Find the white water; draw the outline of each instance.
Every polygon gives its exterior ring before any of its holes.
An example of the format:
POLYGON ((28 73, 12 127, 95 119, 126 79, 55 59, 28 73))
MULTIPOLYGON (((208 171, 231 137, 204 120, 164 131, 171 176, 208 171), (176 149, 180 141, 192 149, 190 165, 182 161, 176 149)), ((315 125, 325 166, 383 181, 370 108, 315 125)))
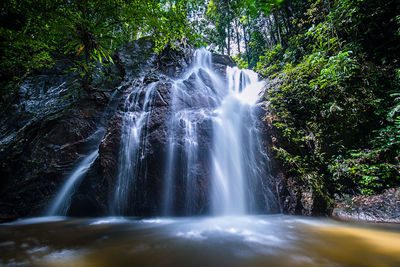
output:
POLYGON ((192 215, 198 213, 199 191, 199 169, 201 168, 199 160, 200 156, 198 135, 203 123, 212 118, 212 109, 219 104, 222 91, 215 91, 216 87, 223 88, 224 83, 222 78, 212 69, 211 54, 204 49, 196 50, 191 68, 184 74, 182 78, 174 81, 171 94, 172 104, 171 102, 172 115, 168 123, 169 133, 167 160, 164 180, 163 215, 170 215, 175 213, 178 200, 176 195, 175 188, 177 184, 183 184, 185 192, 184 197, 183 215, 192 215), (183 127, 183 133, 180 131, 183 127))
POLYGON ((132 91, 126 99, 124 106, 124 113, 121 138, 121 147, 119 157, 119 165, 117 183, 111 208, 112 213, 118 215, 126 215, 129 209, 129 205, 133 204, 131 200, 135 197, 131 193, 135 194, 137 191, 135 187, 138 179, 147 179, 141 175, 142 162, 144 150, 140 149, 147 144, 146 135, 142 132, 147 130, 147 126, 150 118, 153 98, 157 83, 153 83, 147 87, 146 92, 143 92, 143 88, 139 87, 132 91), (141 94, 144 93, 145 97, 143 103, 141 103, 141 94))
POLYGON ((252 109, 258 99, 265 83, 259 81, 256 73, 249 70, 242 70, 228 67, 227 72, 228 87, 229 89, 221 104, 215 111, 216 116, 213 122, 214 134, 212 156, 213 163, 212 170, 212 209, 214 214, 219 215, 246 214, 253 208, 249 206, 248 199, 251 195, 248 184, 254 182, 250 179, 257 179, 263 173, 252 173, 257 171, 259 161, 263 160, 261 152, 263 148, 258 144, 254 143, 257 138, 256 119, 252 113, 252 109))
POLYGON ((226 78, 222 77, 213 69, 211 53, 204 49, 196 50, 192 66, 181 79, 175 81, 172 93, 172 116, 169 123, 169 143, 167 155, 167 163, 164 187, 164 215, 176 214, 176 207, 179 203, 177 191, 180 185, 184 183, 185 193, 185 205, 183 214, 188 215, 199 213, 198 203, 204 186, 200 164, 205 164, 198 159, 208 152, 210 159, 206 166, 210 173, 211 189, 208 189, 208 196, 211 204, 209 208, 214 215, 220 215, 245 214, 249 212, 268 211, 271 199, 276 199, 268 188, 264 184, 264 180, 269 178, 269 171, 268 166, 269 160, 259 139, 259 132, 256 126, 257 120, 253 111, 256 103, 260 98, 264 83, 258 80, 257 74, 250 70, 243 70, 227 67, 226 78), (206 152, 200 150, 199 138, 204 138, 199 131, 211 122, 211 138, 206 152), (260 206, 259 202, 255 196, 257 190, 262 191, 264 203, 260 206), (184 130, 182 134, 181 126, 184 130))
POLYGON ((60 216, 66 215, 69 208, 71 199, 76 185, 82 179, 98 156, 98 151, 97 149, 91 153, 81 161, 81 162, 67 179, 65 184, 63 185, 61 189, 56 195, 54 199, 51 203, 51 205, 46 213, 47 216, 62 215, 60 216))

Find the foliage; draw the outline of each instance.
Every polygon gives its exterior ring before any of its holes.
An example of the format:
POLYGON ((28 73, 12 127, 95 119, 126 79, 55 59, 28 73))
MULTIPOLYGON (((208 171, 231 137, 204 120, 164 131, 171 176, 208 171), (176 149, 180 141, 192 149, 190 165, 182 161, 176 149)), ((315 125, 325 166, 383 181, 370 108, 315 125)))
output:
POLYGON ((324 194, 330 195, 362 192, 368 194, 379 192, 385 188, 399 185, 399 164, 400 68, 400 21, 398 1, 336 0, 213 0, 206 1, 181 0, 7 0, 0 3, 0 85, 2 89, 0 104, 11 103, 7 98, 22 80, 30 73, 65 61, 80 78, 81 86, 88 93, 93 92, 93 72, 99 66, 113 63, 115 50, 130 41, 146 36, 154 40, 156 53, 168 46, 176 49, 179 45, 206 46, 232 56, 240 68, 253 68, 263 77, 275 80, 266 96, 272 124, 280 141, 274 148, 287 173, 324 194))
POLYGON ((295 17, 293 21, 296 25, 293 29, 296 34, 281 35, 282 41, 269 49, 259 59, 256 69, 262 76, 273 78, 279 82, 267 94, 268 108, 273 115, 272 123, 281 143, 274 148, 284 165, 288 174, 298 177, 299 181, 309 184, 320 185, 332 197, 336 194, 353 194, 359 192, 366 194, 372 194, 400 184, 400 145, 399 97, 400 82, 396 65, 399 61, 398 50, 399 46, 398 27, 395 22, 394 1, 377 1, 372 3, 359 0, 347 0, 343 1, 310 1, 306 12, 295 17), (383 29, 374 23, 370 23, 372 17, 386 25, 383 29), (391 59, 383 54, 384 50, 393 51, 391 59), (314 178, 313 173, 319 173, 318 179, 314 178))
POLYGON ((234 57, 233 58, 233 59, 236 63, 238 68, 241 69, 246 69, 250 68, 248 66, 248 62, 242 58, 238 57, 240 56, 238 55, 234 57))
POLYGON ((272 49, 268 50, 265 54, 260 56, 257 65, 255 69, 258 73, 264 77, 267 77, 282 70, 284 66, 284 62, 283 62, 279 59, 282 58, 284 50, 280 44, 278 44, 272 49))
POLYGON ((177 41, 185 43, 196 43, 199 33, 194 32, 189 22, 190 10, 196 10, 198 5, 196 1, 188 0, 164 1, 152 0, 144 2, 137 0, 76 0, 72 1, 58 0, 9 0, 2 3, 1 10, 2 18, 0 28, 0 47, 1 55, 0 68, 2 87, 8 89, 1 94, 3 98, 28 72, 45 67, 50 67, 60 60, 70 62, 72 71, 76 72, 81 76, 82 86, 88 93, 92 88, 92 80, 93 72, 96 66, 113 62, 112 55, 116 49, 128 42, 144 36, 150 36, 156 43, 155 50, 159 51, 169 44, 173 44, 177 41))
POLYGON ((394 187, 398 185, 400 181, 400 168, 399 164, 400 146, 400 117, 397 117, 394 122, 394 125, 375 131, 375 137, 370 141, 373 149, 355 150, 350 152, 346 159, 339 156, 330 168, 333 175, 334 180, 341 184, 346 180, 353 180, 361 188, 361 192, 365 194, 371 194, 382 189, 394 187))

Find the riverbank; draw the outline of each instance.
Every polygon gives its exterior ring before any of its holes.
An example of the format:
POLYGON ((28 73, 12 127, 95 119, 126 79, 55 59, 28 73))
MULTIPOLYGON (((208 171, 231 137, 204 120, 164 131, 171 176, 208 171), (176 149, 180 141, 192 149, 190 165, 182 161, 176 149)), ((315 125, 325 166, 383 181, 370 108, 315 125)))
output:
POLYGON ((393 188, 384 191, 382 194, 373 196, 357 196, 350 199, 339 202, 334 209, 331 216, 342 220, 371 222, 378 223, 400 223, 400 188, 393 188))

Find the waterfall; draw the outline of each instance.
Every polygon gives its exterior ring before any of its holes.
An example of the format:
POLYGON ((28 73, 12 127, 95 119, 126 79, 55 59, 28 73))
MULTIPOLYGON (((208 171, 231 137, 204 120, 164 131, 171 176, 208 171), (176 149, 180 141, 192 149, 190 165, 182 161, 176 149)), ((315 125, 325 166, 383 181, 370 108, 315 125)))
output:
MULTIPOLYGON (((121 133, 117 170, 113 194, 110 194, 109 208, 112 215, 192 215, 203 214, 224 215, 239 215, 277 210, 277 200, 271 189, 273 184, 269 169, 269 161, 259 131, 260 119, 256 114, 257 103, 262 93, 264 82, 258 80, 257 74, 250 70, 241 70, 236 67, 216 68, 212 60, 212 54, 203 48, 195 51, 191 65, 179 78, 172 78, 163 74, 156 76, 155 80, 149 76, 151 82, 130 83, 120 112, 122 116, 121 133)), ((107 119, 100 122, 98 129, 86 142, 89 148, 86 156, 80 160, 52 202, 46 215, 66 215, 75 190, 99 155, 99 146, 106 132, 107 121, 119 102, 120 97, 111 103, 105 112, 107 119)))
POLYGON ((207 142, 203 137, 200 141, 199 133, 212 119, 213 109, 219 105, 223 94, 225 94, 223 88, 224 82, 222 77, 213 70, 212 65, 211 54, 203 48, 196 51, 194 55, 194 59, 191 67, 181 78, 174 81, 171 94, 171 117, 168 123, 169 133, 167 159, 164 181, 163 215, 177 214, 184 215, 191 215, 200 213, 202 208, 199 204, 204 196, 201 186, 201 173, 203 167, 199 159, 204 156, 200 149, 200 145, 205 146, 207 142), (184 194, 180 194, 176 190, 184 191, 184 194), (178 196, 184 199, 177 199, 178 196))
POLYGON ((47 216, 53 216, 58 215, 65 216, 67 213, 70 205, 71 199, 76 187, 81 180, 85 175, 90 168, 93 163, 98 157, 98 149, 96 149, 83 159, 72 172, 72 174, 67 178, 65 183, 60 190, 56 195, 54 199, 51 203, 51 205, 46 213, 47 216))
POLYGON ((100 144, 106 132, 106 127, 109 119, 116 107, 120 99, 119 90, 116 90, 111 96, 108 104, 101 117, 102 118, 95 132, 86 139, 87 149, 89 151, 86 156, 81 159, 76 165, 69 176, 66 179, 63 185, 53 198, 44 214, 47 216, 54 216, 58 215, 63 216, 67 215, 67 213, 70 207, 71 200, 75 191, 85 176, 92 165, 98 157, 100 144))
POLYGON ((256 125, 257 119, 253 113, 253 108, 261 93, 264 83, 259 81, 256 73, 249 70, 242 70, 228 67, 227 74, 228 92, 223 98, 221 104, 215 111, 215 116, 213 122, 213 144, 211 153, 212 155, 212 196, 211 198, 213 214, 219 215, 244 214, 255 210, 253 193, 250 186, 262 181, 262 177, 266 170, 263 170, 264 162, 268 160, 267 155, 262 153, 263 149, 259 140, 259 135, 256 125))
POLYGON ((191 68, 184 74, 182 78, 174 81, 173 85, 171 107, 172 113, 169 123, 167 158, 164 182, 163 215, 190 215, 204 213, 204 209, 199 203, 204 202, 204 198, 208 198, 209 205, 208 209, 214 215, 243 214, 250 212, 269 211, 271 201, 276 201, 274 196, 263 180, 269 178, 268 159, 260 140, 260 133, 256 126, 258 119, 254 113, 254 107, 261 94, 264 83, 258 80, 257 74, 250 70, 243 70, 228 67, 225 79, 212 68, 212 54, 204 49, 196 50, 191 68), (209 173, 206 180, 205 175, 204 164, 209 173), (209 127, 208 133, 203 129, 209 127), (260 206, 260 197, 263 202, 260 206), (180 191, 186 192, 181 195, 180 191))
POLYGON ((146 92, 142 87, 138 87, 129 94, 124 104, 124 113, 121 137, 121 146, 119 156, 119 167, 118 171, 117 184, 115 189, 113 202, 111 208, 113 214, 118 215, 127 215, 131 205, 134 205, 135 194, 138 191, 136 187, 138 180, 145 180, 146 172, 144 164, 142 161, 144 151, 143 147, 147 144, 146 133, 147 126, 149 122, 151 111, 153 98, 157 83, 153 83, 148 86, 146 92), (144 94, 144 100, 141 98, 144 94))
POLYGON ((151 83, 132 88, 125 101, 122 112, 123 116, 122 123, 118 171, 113 198, 110 204, 110 209, 114 215, 190 215, 205 214, 224 215, 254 213, 271 211, 276 205, 276 198, 270 188, 269 160, 257 126, 260 122, 255 112, 264 84, 253 71, 227 67, 226 71, 216 69, 212 61, 212 54, 203 48, 195 51, 191 65, 178 79, 160 75, 161 79, 151 83))

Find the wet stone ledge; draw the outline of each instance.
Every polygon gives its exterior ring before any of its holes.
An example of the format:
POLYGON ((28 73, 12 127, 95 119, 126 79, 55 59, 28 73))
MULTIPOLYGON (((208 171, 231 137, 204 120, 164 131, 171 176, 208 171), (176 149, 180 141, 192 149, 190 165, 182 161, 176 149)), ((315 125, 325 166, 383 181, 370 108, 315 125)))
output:
POLYGON ((333 217, 344 220, 357 221, 381 223, 400 223, 400 188, 393 188, 385 191, 382 194, 373 196, 360 196, 338 203, 334 209, 332 215, 333 217))

